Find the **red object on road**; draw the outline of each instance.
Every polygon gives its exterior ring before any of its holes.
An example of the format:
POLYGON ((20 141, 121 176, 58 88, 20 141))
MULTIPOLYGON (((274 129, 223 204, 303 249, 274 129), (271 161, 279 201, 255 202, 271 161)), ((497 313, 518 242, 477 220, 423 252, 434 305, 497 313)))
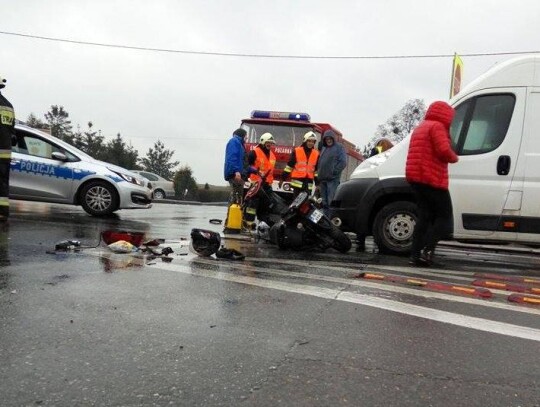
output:
POLYGON ((540 279, 532 278, 529 277, 513 276, 502 275, 489 273, 475 273, 475 277, 482 279, 494 280, 507 281, 511 282, 527 284, 540 285, 540 279))
POLYGON ((508 301, 517 303, 533 305, 540 306, 540 297, 538 296, 534 296, 519 294, 512 294, 507 297, 508 301))
POLYGON ((443 291, 447 291, 459 294, 468 295, 483 298, 489 298, 493 297, 493 293, 489 289, 485 288, 475 287, 471 287, 459 285, 455 285, 446 283, 437 283, 433 282, 426 287, 429 288, 443 291))
POLYGON ((458 294, 467 295, 483 298, 490 298, 494 295, 489 289, 485 288, 464 286, 447 283, 442 283, 425 280, 392 275, 388 275, 379 273, 369 273, 365 272, 358 275, 358 277, 366 279, 373 279, 421 287, 439 291, 444 291, 458 294))
POLYGON ((540 289, 528 286, 524 284, 506 283, 508 282, 495 281, 489 280, 479 279, 474 281, 471 283, 475 286, 498 289, 502 290, 518 292, 519 293, 530 293, 534 294, 539 293, 540 295, 540 289))

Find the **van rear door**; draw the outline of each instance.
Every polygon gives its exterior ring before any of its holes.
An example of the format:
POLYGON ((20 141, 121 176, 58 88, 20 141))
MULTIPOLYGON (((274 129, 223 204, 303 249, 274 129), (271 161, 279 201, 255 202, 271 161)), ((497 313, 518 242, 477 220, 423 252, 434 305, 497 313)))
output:
POLYGON ((460 100, 456 106, 456 114, 450 130, 453 142, 460 162, 449 166, 450 180, 450 191, 454 208, 454 238, 477 238, 502 237, 508 241, 515 240, 516 234, 512 232, 501 232, 503 211, 507 214, 519 214, 521 207, 521 191, 513 188, 512 184, 521 145, 521 139, 525 109, 526 88, 503 88, 477 91, 460 100))

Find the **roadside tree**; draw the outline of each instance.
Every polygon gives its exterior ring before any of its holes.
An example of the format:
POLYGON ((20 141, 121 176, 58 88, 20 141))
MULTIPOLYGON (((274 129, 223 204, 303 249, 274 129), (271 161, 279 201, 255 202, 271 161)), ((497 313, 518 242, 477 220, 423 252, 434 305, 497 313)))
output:
POLYGON ((107 142, 105 146, 105 154, 104 161, 117 165, 127 169, 140 169, 137 163, 138 161, 138 152, 131 146, 127 146, 119 132, 114 139, 107 142))
POLYGON ((49 128, 53 136, 72 144, 73 135, 71 122, 69 119, 69 114, 64 110, 63 106, 56 105, 52 105, 50 110, 44 115, 49 128))
POLYGON ((37 118, 33 113, 30 113, 26 121, 26 124, 31 127, 37 129, 48 130, 49 128, 48 124, 43 121, 42 120, 37 118))
POLYGON ((193 176, 192 169, 188 165, 184 165, 178 170, 176 172, 173 179, 175 191, 175 195, 181 199, 186 200, 197 200, 199 196, 198 191, 198 187, 196 181, 193 176))
POLYGON ((425 115, 426 109, 425 102, 421 99, 411 99, 396 113, 392 116, 383 124, 378 126, 375 135, 366 145, 362 152, 364 157, 368 157, 371 150, 379 139, 383 138, 387 138, 395 145, 406 137, 419 123, 425 115))
POLYGON ((101 135, 101 131, 95 131, 93 128, 93 124, 90 120, 87 124, 88 127, 86 131, 82 133, 82 150, 92 157, 99 160, 103 160, 107 154, 104 147, 104 136, 101 135))
POLYGON ((160 140, 154 143, 154 148, 150 148, 146 154, 146 157, 140 158, 139 161, 140 166, 146 171, 155 173, 167 179, 171 179, 173 175, 173 170, 179 163, 179 161, 175 161, 171 162, 172 157, 174 154, 174 150, 168 150, 160 140))

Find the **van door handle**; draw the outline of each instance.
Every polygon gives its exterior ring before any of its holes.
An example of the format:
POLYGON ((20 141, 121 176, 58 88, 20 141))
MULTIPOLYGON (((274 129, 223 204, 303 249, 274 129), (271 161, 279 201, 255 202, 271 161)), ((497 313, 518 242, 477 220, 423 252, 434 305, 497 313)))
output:
POLYGON ((508 175, 510 170, 511 163, 511 159, 510 156, 506 155, 501 155, 503 156, 499 156, 497 164, 497 174, 500 175, 508 175))

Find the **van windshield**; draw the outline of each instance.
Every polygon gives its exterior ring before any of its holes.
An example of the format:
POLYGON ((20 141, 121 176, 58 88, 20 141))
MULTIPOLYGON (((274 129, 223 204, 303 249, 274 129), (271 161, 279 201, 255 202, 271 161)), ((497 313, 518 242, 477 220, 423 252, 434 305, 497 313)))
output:
POLYGON ((316 131, 310 126, 296 126, 268 123, 243 123, 242 126, 247 132, 247 137, 246 142, 255 144, 259 143, 260 136, 267 132, 271 133, 277 145, 286 146, 297 146, 302 143, 304 134, 310 130, 314 130, 320 140, 320 133, 316 131))

